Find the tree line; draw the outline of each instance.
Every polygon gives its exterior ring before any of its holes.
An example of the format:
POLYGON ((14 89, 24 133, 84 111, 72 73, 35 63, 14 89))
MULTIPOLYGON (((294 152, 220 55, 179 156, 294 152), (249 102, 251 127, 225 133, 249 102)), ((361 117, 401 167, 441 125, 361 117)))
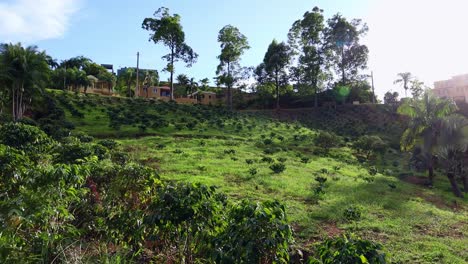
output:
MULTIPOLYGON (((326 21, 322 9, 316 7, 304 14, 302 18, 294 22, 288 34, 288 42, 272 41, 266 52, 262 63, 256 67, 244 67, 240 65, 241 56, 250 48, 248 38, 236 27, 232 25, 226 25, 219 31, 218 40, 220 45, 219 64, 216 71, 216 84, 227 87, 227 107, 232 110, 232 89, 243 85, 242 81, 253 76, 257 82, 251 89, 258 94, 273 95, 276 100, 276 108, 280 108, 279 99, 282 94, 293 91, 297 94, 308 95, 312 94, 316 97, 314 105, 318 107, 318 94, 326 88, 331 88, 343 101, 353 93, 363 101, 368 101, 374 95, 370 93, 370 87, 366 80, 368 76, 360 72, 367 68, 368 50, 366 45, 361 44, 361 39, 368 31, 367 25, 358 19, 349 20, 338 13, 326 21)), ((164 70, 170 73, 171 100, 174 96, 174 84, 175 62, 182 61, 189 67, 197 62, 198 54, 186 43, 180 15, 170 13, 168 8, 162 7, 155 12, 153 17, 145 18, 142 24, 142 28, 150 32, 149 40, 157 44, 162 44, 169 49, 169 53, 161 58, 168 63, 164 70)))

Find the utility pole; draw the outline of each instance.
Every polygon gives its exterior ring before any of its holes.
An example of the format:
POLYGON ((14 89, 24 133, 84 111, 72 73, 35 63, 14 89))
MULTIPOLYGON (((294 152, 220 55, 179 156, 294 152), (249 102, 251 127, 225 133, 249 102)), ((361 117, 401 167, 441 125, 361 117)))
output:
POLYGON ((374 84, 374 80, 373 71, 371 71, 371 75, 372 87, 372 91, 373 95, 372 98, 372 102, 373 104, 377 103, 375 101, 375 93, 374 84))
POLYGON ((137 60, 136 77, 136 86, 135 97, 138 97, 139 95, 139 52, 137 52, 137 60))

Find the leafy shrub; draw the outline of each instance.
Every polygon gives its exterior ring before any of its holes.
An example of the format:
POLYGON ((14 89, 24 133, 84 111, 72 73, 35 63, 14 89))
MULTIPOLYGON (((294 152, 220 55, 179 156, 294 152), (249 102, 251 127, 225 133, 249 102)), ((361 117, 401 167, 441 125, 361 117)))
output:
POLYGON ((278 157, 278 161, 282 163, 285 163, 287 160, 288 159, 284 157, 280 157, 279 159, 278 157))
POLYGON ((268 138, 263 140, 263 144, 268 145, 270 145, 274 142, 270 139, 268 138))
POLYGON ((301 162, 307 164, 305 163, 309 163, 310 162, 310 158, 308 157, 301 157, 301 162))
POLYGON ((269 168, 275 173, 278 174, 283 172, 286 168, 285 164, 281 163, 276 163, 272 164, 269 168))
POLYGON ((249 174, 252 176, 256 175, 258 172, 259 171, 255 168, 250 168, 249 170, 249 174))
POLYGON ((0 126, 0 143, 11 147, 31 153, 40 153, 48 151, 52 146, 52 140, 40 129, 38 127, 27 125, 20 123, 14 123, 10 122, 0 126))
POLYGON ((270 157, 263 157, 261 160, 262 162, 267 163, 273 163, 274 160, 270 157))
POLYGON ((373 176, 377 175, 378 171, 376 167, 374 166, 372 166, 368 168, 368 171, 369 175, 373 176))
POLYGON ((288 223, 284 205, 276 201, 269 201, 261 203, 254 203, 244 200, 234 205, 229 211, 226 227, 216 242, 215 263, 289 263, 289 245, 293 240, 291 227, 288 223))
POLYGON ((69 142, 63 143, 57 146, 54 150, 55 162, 60 163, 80 163, 86 158, 90 157, 94 155, 93 145, 86 143, 81 143, 77 138, 70 138, 69 142))
POLYGON ((111 158, 112 162, 116 163, 117 164, 123 165, 127 163, 129 161, 129 157, 128 153, 121 151, 115 151, 111 152, 111 158))
POLYGON ((225 151, 224 149, 224 154, 228 155, 235 154, 236 154, 236 150, 232 149, 226 149, 225 151))
POLYGON ((360 263, 365 263, 386 264, 386 258, 385 254, 381 252, 382 248, 380 244, 371 241, 359 239, 353 235, 348 236, 344 235, 343 237, 339 237, 328 239, 317 247, 317 260, 310 259, 309 263, 360 263))
POLYGON ((110 150, 114 150, 118 145, 118 144, 115 140, 109 139, 104 139, 106 140, 101 140, 97 143, 105 147, 110 150))
POLYGON ((107 159, 110 158, 110 154, 108 149, 102 145, 98 144, 93 144, 92 147, 93 154, 98 157, 99 160, 107 159))
POLYGON ((343 217, 345 220, 346 221, 351 222, 355 222, 360 220, 361 218, 361 210, 359 207, 353 206, 349 206, 351 207, 346 208, 343 213, 343 217))
POLYGON ((354 142, 353 147, 357 150, 358 154, 362 155, 368 160, 373 156, 378 153, 383 153, 386 151, 387 145, 380 137, 374 135, 370 136, 366 135, 359 138, 354 142))
POLYGON ((333 132, 321 131, 314 139, 314 144, 319 147, 324 149, 327 150, 334 147, 339 147, 342 143, 342 138, 334 133, 333 132))
POLYGON ((91 142, 95 139, 93 137, 81 132, 77 132, 79 133, 74 133, 73 136, 79 139, 80 142, 87 143, 91 142))
POLYGON ((254 160, 252 159, 247 159, 245 160, 248 165, 250 165, 254 163, 254 160))

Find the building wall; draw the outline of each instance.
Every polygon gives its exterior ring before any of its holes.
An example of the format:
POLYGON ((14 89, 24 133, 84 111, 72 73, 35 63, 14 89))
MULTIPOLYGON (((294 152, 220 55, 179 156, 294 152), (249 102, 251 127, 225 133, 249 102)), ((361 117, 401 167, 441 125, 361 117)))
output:
POLYGON ((466 75, 461 75, 455 76, 448 80, 438 81, 434 83, 434 87, 433 91, 435 95, 444 98, 451 98, 456 101, 461 101, 468 102, 468 74, 464 74, 466 75))
POLYGON ((218 103, 218 100, 216 96, 216 93, 204 93, 202 92, 200 96, 200 103, 206 105, 214 105, 218 103))
POLYGON ((170 97, 170 88, 168 87, 159 87, 153 86, 151 87, 146 88, 142 87, 139 87, 139 91, 138 96, 141 97, 148 98, 152 98, 163 99, 163 100, 167 98, 168 100, 170 97))

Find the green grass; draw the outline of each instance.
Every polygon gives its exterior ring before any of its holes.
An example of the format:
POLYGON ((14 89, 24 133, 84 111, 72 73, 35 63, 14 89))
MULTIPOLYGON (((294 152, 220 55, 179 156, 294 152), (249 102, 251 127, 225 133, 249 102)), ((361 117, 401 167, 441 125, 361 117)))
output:
MULTIPOLYGON (((447 179, 440 174, 436 179, 436 187, 430 189, 400 180, 398 175, 407 172, 406 165, 407 156, 400 153, 386 153, 384 157, 373 162, 380 169, 373 182, 364 181, 363 176, 368 176, 367 165, 360 164, 353 155, 353 151, 348 147, 332 149, 328 155, 314 155, 313 137, 317 132, 297 124, 282 123, 257 115, 246 115, 222 116, 225 127, 215 127, 207 121, 201 121, 194 130, 185 128, 178 130, 174 126, 183 115, 190 120, 194 117, 182 111, 189 109, 176 107, 164 117, 172 123, 168 127, 143 131, 131 125, 124 125, 117 131, 109 127, 109 118, 106 111, 109 107, 126 107, 122 100, 116 99, 114 103, 107 103, 79 110, 85 114, 84 118, 71 117, 67 110, 67 116, 76 126, 76 130, 85 132, 97 137, 116 137, 124 151, 130 154, 133 159, 157 169, 161 177, 165 180, 199 182, 216 186, 235 199, 247 198, 255 200, 278 199, 286 204, 290 220, 294 228, 297 243, 304 250, 310 250, 313 244, 329 236, 339 235, 347 230, 354 229, 360 236, 383 243, 392 262, 409 263, 468 263, 468 205, 468 199, 457 199, 452 195, 447 179), (318 202, 312 191, 318 185, 314 178, 321 173, 322 168, 328 171, 325 193, 318 202), (344 222, 343 211, 350 206, 358 206, 362 211, 362 219, 356 224, 344 222), (260 161, 265 155, 277 160, 285 157, 286 171, 277 175, 269 168, 270 164, 260 161), (272 145, 265 145, 262 136, 269 139, 271 132, 275 133, 272 145), (282 148, 277 152, 268 156, 264 152, 268 148, 282 148), (310 158, 309 163, 301 163, 302 155, 310 158), (249 175, 250 168, 257 168, 257 175, 249 175), (295 140, 294 135, 306 135, 302 140, 295 140), (224 150, 235 150, 235 154, 226 154, 224 150), (247 164, 246 159, 255 160, 252 165, 247 164), (399 161, 396 167, 392 165, 393 161, 399 161), (284 141, 280 141, 278 136, 284 137, 284 141), (242 123, 242 129, 235 128, 242 123)), ((157 113, 152 104, 140 103, 146 113, 157 113)), ((210 114, 209 110, 203 113, 210 114)))

